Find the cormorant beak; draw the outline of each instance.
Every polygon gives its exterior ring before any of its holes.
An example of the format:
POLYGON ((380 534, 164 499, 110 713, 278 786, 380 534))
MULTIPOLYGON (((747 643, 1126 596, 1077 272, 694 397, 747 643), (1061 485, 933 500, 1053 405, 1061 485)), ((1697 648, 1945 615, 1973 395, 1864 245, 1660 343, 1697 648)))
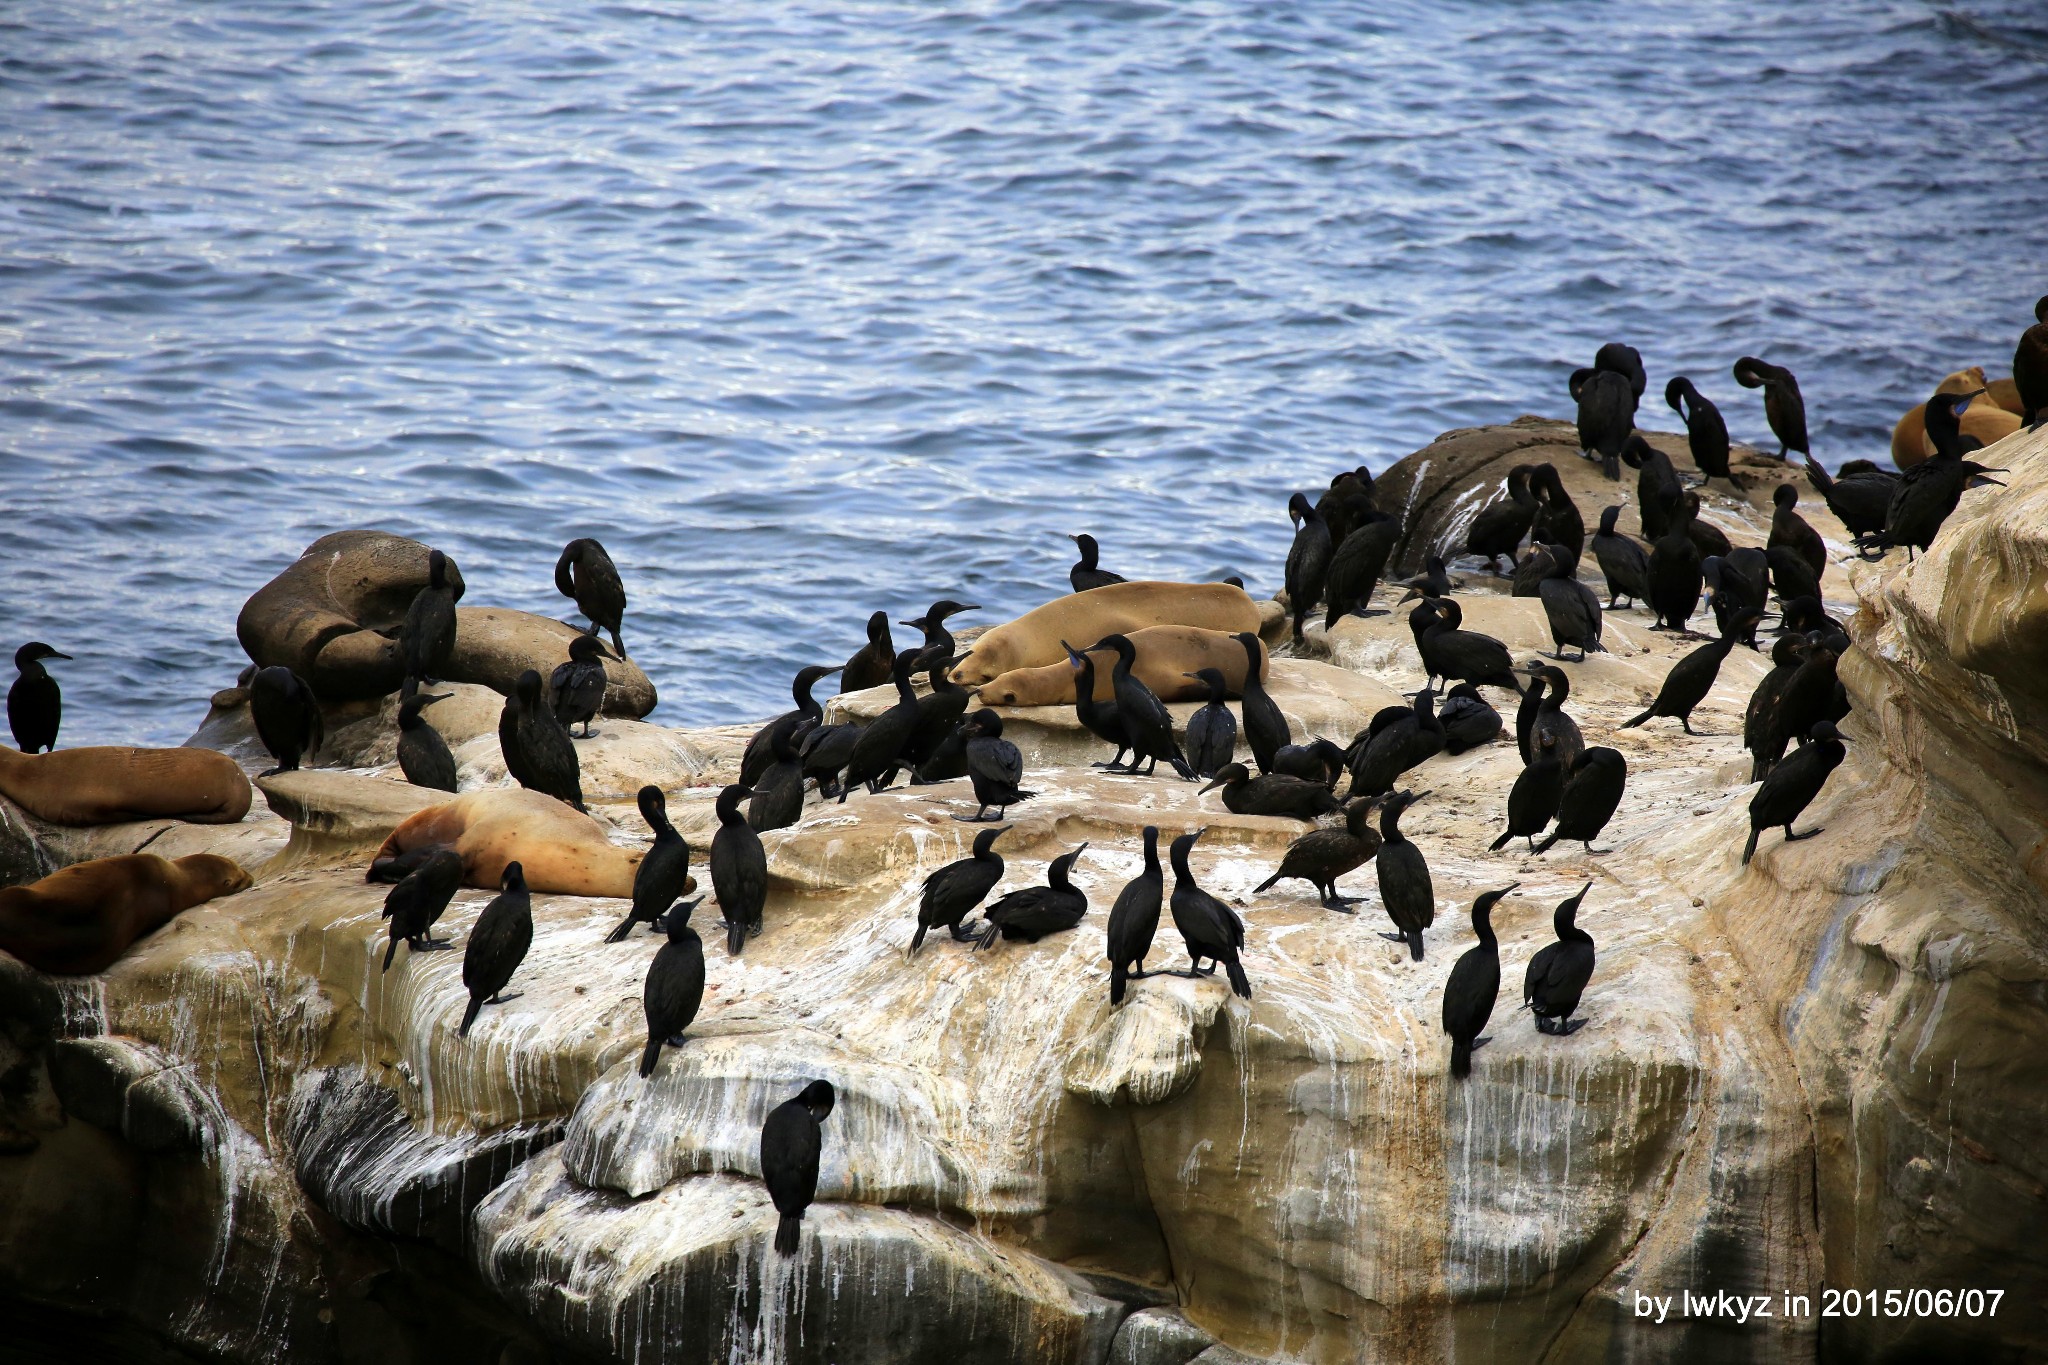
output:
POLYGON ((899 620, 899 624, 923 630, 928 628, 928 620, 924 617, 899 620))
POLYGON ((1226 784, 1227 780, 1222 778, 1218 778, 1213 780, 1207 785, 1200 789, 1197 794, 1203 794, 1226 784))
POLYGON ((52 650, 45 656, 46 658, 62 660, 71 660, 73 657, 58 651, 52 650))
MULTIPOLYGON (((2007 486, 1998 480, 1990 478, 1985 474, 1979 474, 1972 477, 1968 482, 1968 487, 1994 486, 2003 488, 2007 486)), ((2008 472, 2002 470, 1990 472, 2008 472)), ((53 657, 68 657, 59 655, 53 657)))
POLYGON ((1075 542, 1078 544, 1080 538, 1078 534, 1071 533, 1067 533, 1065 537, 1075 542))
POLYGON ((973 604, 967 604, 958 606, 947 612, 946 616, 972 611, 980 610, 979 605, 973 604))
POLYGON ((1085 841, 1075 849, 1070 856, 1075 859, 1078 859, 1079 855, 1084 852, 1089 845, 1088 841, 1085 841))
POLYGON ((1503 897, 1511 893, 1519 888, 1520 883, 1513 883, 1498 894, 1503 897))
POLYGON ((1203 827, 1192 832, 1192 837, 1195 842, 1199 842, 1202 837, 1207 833, 1209 827, 1203 827))

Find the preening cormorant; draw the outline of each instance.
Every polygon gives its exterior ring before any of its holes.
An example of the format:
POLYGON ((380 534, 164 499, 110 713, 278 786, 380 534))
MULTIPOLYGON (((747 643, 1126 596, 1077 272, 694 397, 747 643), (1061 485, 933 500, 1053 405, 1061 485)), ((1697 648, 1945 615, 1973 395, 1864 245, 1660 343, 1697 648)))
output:
POLYGON ((390 939, 381 969, 388 972, 398 943, 405 940, 411 952, 449 948, 453 945, 433 938, 430 929, 442 916, 462 882, 464 860, 451 849, 434 849, 395 885, 383 904, 383 916, 389 920, 390 939))
POLYGON ((1597 596, 1589 587, 1572 576, 1573 559, 1567 558, 1564 545, 1549 546, 1553 566, 1539 584, 1539 593, 1555 648, 1555 657, 1562 661, 1567 644, 1578 649, 1577 661, 1583 661, 1589 652, 1605 652, 1602 642, 1602 608, 1597 596))
POLYGON ((1647 569, 1648 602, 1657 618, 1652 630, 1686 631, 1690 616, 1696 611, 1704 582, 1701 567, 1701 553, 1690 533, 1691 519, 1682 503, 1679 514, 1652 546, 1647 569))
POLYGON ((1560 667, 1540 664, 1530 670, 1532 676, 1541 676, 1546 684, 1546 691, 1532 719, 1529 744, 1525 750, 1525 761, 1533 761, 1533 755, 1539 750, 1544 736, 1552 736, 1555 741, 1558 760, 1563 770, 1568 773, 1575 767, 1585 748, 1581 732, 1575 721, 1563 708, 1570 695, 1570 678, 1560 667))
POLYGON ((1636 403, 1628 378, 1608 370, 1590 368, 1575 371, 1568 383, 1569 392, 1577 404, 1577 430, 1581 452, 1598 459, 1608 479, 1619 479, 1618 459, 1621 448, 1633 430, 1636 403))
POLYGON ((1373 727, 1365 744, 1358 749, 1351 765, 1352 781, 1346 796, 1379 795, 1393 790, 1403 775, 1444 750, 1448 743, 1445 727, 1433 710, 1434 692, 1427 685, 1414 695, 1411 709, 1403 716, 1373 727))
POLYGON ((1437 710, 1437 716, 1445 734, 1444 752, 1455 755, 1491 742, 1502 732, 1503 724, 1500 714, 1492 705, 1486 702, 1473 684, 1465 682, 1452 687, 1437 710))
POLYGON ((1512 568, 1516 549, 1533 524, 1541 505, 1530 488, 1535 466, 1523 464, 1512 467, 1506 479, 1507 499, 1488 505, 1475 516, 1467 532, 1463 553, 1481 556, 1498 575, 1498 561, 1505 558, 1512 568))
POLYGON ((1665 394, 1667 404, 1680 415, 1687 428, 1689 451, 1704 480, 1718 477, 1733 482, 1730 466, 1730 440, 1725 421, 1717 407, 1700 392, 1689 378, 1680 375, 1668 382, 1665 394))
POLYGON ((1796 379, 1790 370, 1746 355, 1733 365, 1733 378, 1745 388, 1763 387, 1766 417, 1771 430, 1781 443, 1779 458, 1789 460, 1789 450, 1798 450, 1803 455, 1811 455, 1804 404, 1796 379))
POLYGON ((1825 572, 1827 553, 1823 538, 1797 513, 1798 491, 1792 483, 1782 483, 1773 491, 1774 510, 1766 547, 1786 546, 1796 552, 1806 563, 1817 578, 1825 572))
POLYGON ((1380 580, 1400 530, 1399 520, 1388 514, 1372 510, 1337 543, 1332 555, 1326 579, 1325 630, 1332 628, 1340 618, 1349 614, 1370 615, 1370 600, 1380 580))
POLYGON ((1638 513, 1643 536, 1653 543, 1664 535, 1677 515, 1686 490, 1668 456, 1639 435, 1631 435, 1621 451, 1623 461, 1638 471, 1638 513))
POLYGON ((555 567, 554 580, 558 593, 573 600, 589 621, 586 633, 594 637, 601 628, 609 632, 613 649, 620 658, 625 656, 620 633, 628 596, 616 566, 603 546, 593 538, 578 538, 565 545, 555 567))
POLYGON ((748 825, 759 833, 789 827, 801 819, 804 797, 804 779, 801 758, 788 735, 779 733, 774 739, 773 761, 754 782, 746 814, 748 825))

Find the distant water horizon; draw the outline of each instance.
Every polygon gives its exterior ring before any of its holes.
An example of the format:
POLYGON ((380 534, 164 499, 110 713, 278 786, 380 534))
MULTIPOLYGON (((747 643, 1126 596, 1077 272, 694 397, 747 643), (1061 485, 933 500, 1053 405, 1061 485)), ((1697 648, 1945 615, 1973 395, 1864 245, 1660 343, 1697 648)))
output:
POLYGON ((711 15, 676 6, 228 0, 203 7, 26 0, 0 18, 0 553, 11 585, 6 648, 38 638, 66 652, 64 744, 181 742, 245 662, 233 629, 242 602, 323 533, 362 525, 419 537, 457 558, 476 602, 572 617, 550 574, 565 541, 595 535, 621 564, 632 599, 624 639, 662 692, 658 723, 738 723, 779 711, 798 665, 843 661, 876 608, 902 620, 941 596, 982 604, 959 625, 1000 621, 1066 590, 1072 532, 1092 531, 1118 573, 1279 587, 1288 497, 1360 462, 1379 469, 1447 429, 1571 412, 1564 379, 1608 339, 1640 347, 1651 377, 1642 424, 1675 430, 1661 387, 1684 372, 1723 408, 1736 438, 1772 449, 1758 397, 1729 378, 1736 356, 1759 353, 1798 372, 1821 459, 1886 458, 1891 422, 1955 367, 2003 372, 2048 278, 2048 14, 2016 0, 1953 9, 1869 0, 1763 14, 1727 3, 1262 3, 1033 0, 840 6, 773 0, 711 15))

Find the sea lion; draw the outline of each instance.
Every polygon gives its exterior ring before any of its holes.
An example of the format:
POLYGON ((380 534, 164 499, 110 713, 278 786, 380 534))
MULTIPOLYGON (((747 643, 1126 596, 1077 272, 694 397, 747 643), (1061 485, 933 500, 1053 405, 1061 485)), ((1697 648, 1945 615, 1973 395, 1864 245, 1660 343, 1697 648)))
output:
MULTIPOLYGON (((522 863, 527 887, 538 893, 632 898, 635 873, 644 851, 620 847, 608 842, 603 825, 550 796, 522 788, 494 788, 467 793, 416 813, 398 825, 377 852, 369 873, 372 879, 386 878, 429 850, 448 847, 463 857, 465 885, 481 889, 499 889, 507 863, 522 863)), ((686 881, 684 895, 696 887, 693 879, 686 881)))
POLYGON ((1260 630, 1259 608, 1241 588, 1226 584, 1198 584, 1144 581, 1110 584, 1062 597, 981 634, 949 676, 962 686, 980 686, 1014 670, 1065 662, 1065 640, 1082 649, 1112 634, 1131 634, 1151 626, 1174 625, 1199 627, 1228 634, 1260 630))
MULTIPOLYGON (((1151 626, 1128 635, 1138 652, 1132 673, 1164 701, 1198 700, 1207 697, 1206 684, 1185 676, 1213 666, 1223 673, 1227 697, 1240 697, 1247 665, 1246 652, 1234 633, 1184 626, 1151 626)), ((988 706, 1071 705, 1075 694, 1075 670, 1069 661, 1009 671, 978 688, 979 701, 988 706)), ((1108 701, 1114 696, 1111 671, 1117 657, 1112 649, 1086 651, 1095 662, 1094 701, 1108 701)), ((1094 643, 1093 639, 1068 641, 1078 649, 1094 643)))
MULTIPOLYGON (((1972 366, 1949 375, 1934 389, 1934 394, 1964 394, 1984 390, 1989 402, 1972 404, 1961 415, 1962 435, 1974 437, 1987 447, 2020 428, 2021 419, 1998 398, 2001 384, 2016 404, 2017 397, 2010 380, 1987 381, 1982 366, 1972 366)), ((1891 453, 1895 464, 1901 471, 1913 467, 1935 453, 1932 444, 1925 435, 1924 403, 1915 405, 1899 419, 1892 434, 1891 453)))
POLYGON ((2015 378, 2008 377, 1988 380, 1985 385, 1987 399, 2000 408, 2022 419, 2027 415, 2015 378))
POLYGON ((31 755, 0 749, 0 793, 43 822, 73 826, 100 825, 155 818, 174 818, 199 823, 233 823, 242 820, 250 808, 252 793, 249 781, 231 757, 210 749, 95 746, 31 755))
POLYGON ((102 972, 135 942, 192 906, 250 887, 252 877, 232 860, 213 854, 193 854, 172 861, 142 852, 76 863, 28 886, 0 889, 0 949, 49 974, 75 975, 102 972))

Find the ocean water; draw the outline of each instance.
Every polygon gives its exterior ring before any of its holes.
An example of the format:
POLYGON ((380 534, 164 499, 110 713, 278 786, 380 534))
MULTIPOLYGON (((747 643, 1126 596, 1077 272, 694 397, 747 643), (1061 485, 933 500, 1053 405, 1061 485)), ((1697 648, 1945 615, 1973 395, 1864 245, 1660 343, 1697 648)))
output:
POLYGON ((1821 457, 1883 456, 1890 422, 1946 371, 1973 362, 2002 372, 2048 276, 2048 15, 2035 2, 1754 4, 1015 0, 730 5, 14 0, 0 11, 0 540, 6 647, 37 637, 67 651, 65 742, 178 742, 244 662, 232 629, 241 602, 320 533, 364 524, 425 538, 458 558, 476 601, 566 615, 550 566, 568 538, 603 539, 629 580, 628 648, 663 688, 657 721, 727 723, 777 711, 796 665, 844 659, 873 608, 908 617, 941 595, 982 604, 963 624, 996 620, 1064 591, 1072 531, 1093 531, 1117 572, 1276 585, 1289 536, 1284 497, 1360 460, 1381 466, 1447 428, 1570 410, 1564 377, 1610 338, 1643 350, 1656 397, 1672 372, 1691 373, 1745 439, 1765 438, 1760 399, 1728 378, 1737 355, 1760 353, 1799 372, 1821 457))

